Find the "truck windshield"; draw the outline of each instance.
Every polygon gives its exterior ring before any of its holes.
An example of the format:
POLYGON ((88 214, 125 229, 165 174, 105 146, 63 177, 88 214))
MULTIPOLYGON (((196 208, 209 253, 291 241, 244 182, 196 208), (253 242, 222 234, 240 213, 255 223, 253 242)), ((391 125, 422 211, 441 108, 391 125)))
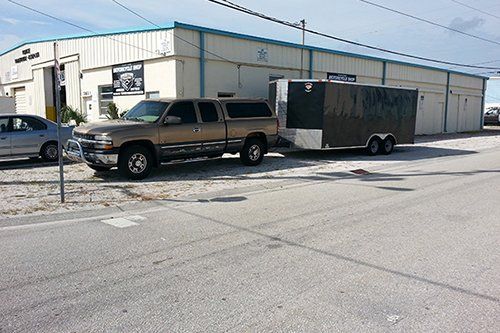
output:
POLYGON ((141 101, 125 114, 122 119, 128 120, 148 122, 149 123, 153 123, 157 121, 168 107, 169 103, 165 102, 151 101, 141 101))

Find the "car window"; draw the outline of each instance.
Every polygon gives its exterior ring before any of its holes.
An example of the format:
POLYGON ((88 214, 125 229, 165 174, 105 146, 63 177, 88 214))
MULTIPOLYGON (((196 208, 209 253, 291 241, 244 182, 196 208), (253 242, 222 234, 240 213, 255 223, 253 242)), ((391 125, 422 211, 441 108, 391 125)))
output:
POLYGON ((171 108, 168 112, 168 116, 175 116, 181 118, 182 122, 182 123, 186 124, 193 123, 197 123, 196 110, 195 112, 194 103, 192 102, 178 102, 174 104, 173 104, 171 108))
POLYGON ((219 120, 219 115, 217 111, 217 109, 214 103, 210 102, 199 102, 198 105, 200 111, 201 117, 203 122, 218 122, 219 120))
POLYGON ((5 132, 9 131, 8 130, 8 126, 9 118, 0 118, 0 133, 5 132))
POLYGON ((15 117, 13 118, 12 119, 12 128, 14 132, 25 131, 32 131, 45 130, 47 126, 40 121, 36 119, 29 117, 15 117))
POLYGON ((232 103, 227 103, 226 107, 229 117, 234 118, 244 118, 265 117, 271 117, 272 113, 267 104, 265 103, 249 103, 236 102, 232 103))

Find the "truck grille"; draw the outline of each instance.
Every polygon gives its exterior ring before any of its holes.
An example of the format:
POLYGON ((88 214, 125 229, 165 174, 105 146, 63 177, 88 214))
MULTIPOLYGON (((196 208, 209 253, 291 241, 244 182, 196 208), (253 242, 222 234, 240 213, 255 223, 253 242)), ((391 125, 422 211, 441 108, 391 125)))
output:
POLYGON ((93 140, 95 139, 95 135, 79 133, 78 132, 74 132, 74 138, 76 139, 93 140))

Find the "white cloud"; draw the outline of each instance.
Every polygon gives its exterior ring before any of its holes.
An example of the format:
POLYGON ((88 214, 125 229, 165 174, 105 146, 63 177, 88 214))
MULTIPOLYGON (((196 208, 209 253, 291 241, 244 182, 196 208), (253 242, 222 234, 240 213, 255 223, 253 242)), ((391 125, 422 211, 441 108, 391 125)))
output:
POLYGON ((20 20, 14 18, 6 17, 2 17, 1 20, 12 25, 15 25, 21 22, 20 20))

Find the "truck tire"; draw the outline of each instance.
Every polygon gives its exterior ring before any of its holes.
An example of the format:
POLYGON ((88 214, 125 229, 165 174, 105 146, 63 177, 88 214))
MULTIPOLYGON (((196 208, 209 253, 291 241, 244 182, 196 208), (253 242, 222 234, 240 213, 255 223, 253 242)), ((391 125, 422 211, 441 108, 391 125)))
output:
POLYGON ((255 138, 250 138, 246 140, 246 141, 240 153, 240 159, 243 164, 249 166, 254 166, 259 165, 262 161, 264 156, 265 148, 264 144, 261 139, 255 138))
POLYGON ((389 155, 393 152, 395 144, 394 140, 391 137, 387 137, 383 142, 380 149, 381 149, 381 153, 385 155, 389 155))
POLYGON ((382 145, 382 144, 381 140, 377 137, 375 137, 370 140, 366 149, 367 149, 367 151, 368 155, 373 156, 377 155, 379 152, 382 145))
POLYGON ((41 149, 40 151, 40 155, 44 161, 49 162, 53 162, 58 160, 58 147, 57 142, 49 142, 45 144, 44 144, 41 149))
POLYGON ((102 166, 92 165, 88 165, 90 168, 96 171, 101 172, 109 171, 111 168, 112 167, 102 166))
POLYGON ((120 154, 118 164, 118 169, 121 175, 129 179, 137 180, 141 180, 147 177, 151 172, 153 165, 153 157, 149 149, 139 145, 136 145, 125 148, 120 154))

